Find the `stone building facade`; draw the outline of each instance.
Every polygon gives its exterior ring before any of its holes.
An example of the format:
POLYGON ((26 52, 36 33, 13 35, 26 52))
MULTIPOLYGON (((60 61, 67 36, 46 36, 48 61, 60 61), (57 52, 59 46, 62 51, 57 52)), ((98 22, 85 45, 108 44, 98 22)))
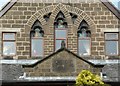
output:
MULTIPOLYGON (((75 76, 81 71, 78 69, 74 69, 75 68, 81 67, 81 69, 87 69, 91 70, 90 68, 95 68, 94 72, 99 73, 102 66, 101 65, 97 66, 91 63, 92 62, 86 62, 90 59, 94 60, 95 59, 104 60, 115 59, 119 59, 120 51, 119 47, 117 46, 120 46, 120 41, 118 40, 120 37, 119 19, 120 19, 117 14, 112 11, 100 0, 87 0, 83 1, 79 0, 73 1, 75 0, 47 0, 49 1, 44 0, 38 1, 40 0, 30 0, 30 3, 26 0, 18 0, 15 2, 11 2, 14 4, 8 8, 10 9, 6 11, 1 10, 0 21, 0 57, 2 60, 5 59, 21 60, 22 59, 31 60, 35 60, 37 59, 38 61, 36 66, 31 65, 24 65, 24 71, 30 76, 55 76, 56 73, 51 73, 51 66, 49 69, 49 64, 46 63, 53 62, 52 59, 45 59, 49 57, 51 58, 66 59, 71 59, 75 58, 75 64, 73 70, 68 70, 71 71, 78 71, 74 74, 66 72, 67 76, 75 76), (58 52, 56 49, 56 42, 57 44, 55 37, 55 25, 60 12, 63 16, 62 17, 66 21, 64 21, 67 26, 66 29, 67 30, 65 42, 65 51, 64 49, 59 52, 56 56, 56 52, 58 52), (82 55, 82 57, 79 53, 79 38, 78 33, 80 27, 81 29, 82 23, 84 20, 83 27, 88 27, 88 33, 90 33, 90 36, 88 36, 90 44, 85 46, 90 46, 89 53, 89 55, 82 55), (32 56, 32 46, 31 42, 32 38, 31 33, 35 34, 36 33, 34 27, 38 26, 41 28, 38 32, 45 34, 42 36, 43 43, 42 41, 43 44, 39 46, 42 51, 42 56, 32 56), (8 46, 3 44, 6 41, 10 41, 4 39, 5 35, 4 34, 7 33, 15 33, 15 37, 14 40, 10 39, 15 42, 14 49, 15 51, 14 55, 8 55, 4 54, 4 46, 8 46), (116 45, 111 45, 116 50, 114 54, 110 54, 110 55, 106 54, 107 50, 105 50, 109 47, 109 43, 106 49, 106 33, 108 33, 108 38, 110 37, 109 36, 113 35, 113 40, 116 36, 115 40, 117 41, 116 45), (78 61, 83 61, 83 63, 79 62, 77 63, 78 57, 84 59, 78 61), (50 56, 55 53, 55 56, 52 57, 50 56), (83 65, 84 61, 87 66, 83 65), (67 53, 70 51, 72 54, 67 53), (41 65, 44 64, 46 65, 41 65)), ((63 76, 66 74, 60 75, 63 73, 56 75, 63 76)), ((52 70, 57 71, 59 70, 57 70, 53 68, 52 70)), ((67 64, 70 65, 72 64, 67 64)), ((55 66, 54 64, 53 67, 55 66)), ((62 73, 62 68, 61 71, 62 73)))
POLYGON ((100 73, 104 65, 97 64, 97 65, 94 64, 78 56, 71 52, 67 49, 63 48, 64 49, 61 49, 45 58, 46 59, 40 60, 36 63, 29 65, 23 65, 24 70, 27 74, 28 76, 35 77, 39 77, 37 76, 44 77, 74 77, 78 75, 80 71, 85 70, 89 70, 93 73, 100 75, 100 73))

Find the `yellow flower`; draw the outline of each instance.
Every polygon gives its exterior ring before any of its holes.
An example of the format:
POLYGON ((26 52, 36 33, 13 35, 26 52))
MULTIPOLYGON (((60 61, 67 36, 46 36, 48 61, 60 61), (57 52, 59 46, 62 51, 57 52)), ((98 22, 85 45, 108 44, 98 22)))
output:
POLYGON ((76 79, 76 85, 79 86, 85 86, 83 85, 88 86, 92 85, 96 84, 96 83, 101 85, 104 84, 99 76, 97 75, 92 74, 89 70, 82 70, 81 72, 76 79))

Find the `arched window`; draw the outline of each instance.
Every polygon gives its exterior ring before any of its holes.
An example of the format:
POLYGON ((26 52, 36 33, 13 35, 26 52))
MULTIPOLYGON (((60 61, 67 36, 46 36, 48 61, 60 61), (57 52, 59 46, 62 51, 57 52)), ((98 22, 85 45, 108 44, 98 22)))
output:
POLYGON ((32 27, 30 34, 31 42, 31 57, 42 57, 43 55, 43 41, 44 31, 42 29, 40 22, 37 20, 36 20, 32 27))
POLYGON ((91 45, 91 33, 89 29, 89 26, 85 20, 83 20, 80 24, 79 28, 78 29, 78 33, 77 31, 78 35, 78 54, 81 56, 89 56, 90 55, 91 45))
POLYGON ((67 23, 65 19, 65 17, 61 11, 60 11, 57 16, 54 23, 55 31, 55 51, 59 49, 61 46, 61 42, 64 41, 67 47, 67 23))

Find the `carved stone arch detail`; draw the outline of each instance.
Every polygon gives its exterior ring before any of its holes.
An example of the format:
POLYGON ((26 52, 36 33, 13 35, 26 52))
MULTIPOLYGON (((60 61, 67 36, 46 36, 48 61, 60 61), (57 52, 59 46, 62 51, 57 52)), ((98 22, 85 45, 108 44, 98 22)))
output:
POLYGON ((72 25, 72 21, 71 17, 69 13, 71 12, 77 14, 78 17, 75 21, 74 26, 78 28, 80 23, 83 19, 89 24, 90 28, 92 28, 91 31, 94 27, 95 30, 95 24, 93 20, 82 10, 76 7, 72 7, 68 5, 64 5, 61 3, 57 4, 59 5, 51 5, 44 8, 38 11, 34 14, 33 14, 29 20, 28 19, 27 25, 31 27, 37 19, 41 22, 42 25, 45 25, 47 23, 45 19, 43 17, 44 15, 50 12, 52 12, 51 16, 50 17, 50 23, 53 24, 54 24, 54 21, 58 13, 61 11, 64 15, 66 19, 67 23, 72 25))
POLYGON ((74 13, 77 15, 82 13, 84 11, 76 7, 72 7, 68 5, 66 5, 66 8, 69 12, 74 13))
POLYGON ((72 24, 71 16, 70 16, 69 12, 66 8, 65 5, 64 5, 60 3, 61 4, 58 4, 54 10, 53 9, 52 13, 50 17, 51 21, 51 24, 54 24, 54 21, 58 13, 61 11, 64 15, 68 24, 72 24))
POLYGON ((51 6, 47 6, 37 12, 41 13, 39 14, 43 16, 44 15, 47 13, 52 12, 52 9, 53 11, 56 6, 54 5, 49 5, 51 6))
POLYGON ((36 20, 39 20, 43 26, 45 22, 45 21, 42 16, 41 16, 39 12, 37 12, 31 16, 27 23, 28 26, 32 27, 32 26, 36 20))
POLYGON ((53 5, 49 5, 51 6, 48 6, 38 11, 31 16, 27 23, 28 26, 32 26, 37 19, 41 22, 42 25, 45 25, 46 23, 46 21, 43 17, 44 15, 50 12, 52 12, 52 10, 53 10, 55 6, 53 5))
POLYGON ((77 27, 77 30, 79 26, 83 19, 84 20, 88 23, 88 24, 90 28, 91 32, 95 32, 95 30, 96 26, 93 20, 84 12, 82 12, 82 13, 78 15, 78 17, 75 22, 75 27, 77 27))

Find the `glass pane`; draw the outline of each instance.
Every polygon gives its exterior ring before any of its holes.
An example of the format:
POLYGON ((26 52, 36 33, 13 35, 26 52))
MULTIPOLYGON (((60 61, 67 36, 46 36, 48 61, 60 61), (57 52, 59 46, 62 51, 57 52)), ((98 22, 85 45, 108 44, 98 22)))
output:
MULTIPOLYGON (((61 44, 62 40, 56 40, 56 44, 55 48, 57 49, 54 50, 57 50, 61 48, 61 44)), ((66 45, 66 41, 64 39, 65 43, 66 45)))
POLYGON ((62 20, 58 20, 58 28, 64 28, 66 27, 62 24, 65 22, 61 19, 62 20))
POLYGON ((66 40, 66 30, 55 30, 56 38, 56 39, 60 39, 63 38, 61 39, 65 38, 66 40))
POLYGON ((34 32, 30 32, 32 33, 30 34, 33 39, 35 37, 35 33, 34 32))
POLYGON ((3 55, 15 55, 16 53, 16 47, 15 42, 3 42, 3 55))
POLYGON ((81 32, 79 32, 78 35, 78 37, 83 37, 81 32))
POLYGON ((43 40, 41 39, 32 39, 32 56, 43 56, 43 40))
POLYGON ((105 35, 105 39, 110 40, 114 39, 118 39, 118 34, 116 33, 106 33, 105 35))
POLYGON ((86 40, 86 39, 83 40, 79 39, 79 44, 78 42, 79 46, 79 55, 90 55, 90 40, 86 40))
POLYGON ((35 32, 34 38, 35 37, 42 37, 42 34, 38 32, 35 32))
POLYGON ((6 40, 15 40, 15 33, 4 33, 3 35, 3 39, 6 40))
POLYGON ((87 37, 87 34, 85 30, 83 31, 82 32, 82 37, 87 37))
POLYGON ((106 55, 117 55, 118 53, 118 41, 106 41, 106 55))
POLYGON ((35 31, 35 37, 42 37, 42 33, 40 33, 40 29, 38 28, 36 28, 35 31))

